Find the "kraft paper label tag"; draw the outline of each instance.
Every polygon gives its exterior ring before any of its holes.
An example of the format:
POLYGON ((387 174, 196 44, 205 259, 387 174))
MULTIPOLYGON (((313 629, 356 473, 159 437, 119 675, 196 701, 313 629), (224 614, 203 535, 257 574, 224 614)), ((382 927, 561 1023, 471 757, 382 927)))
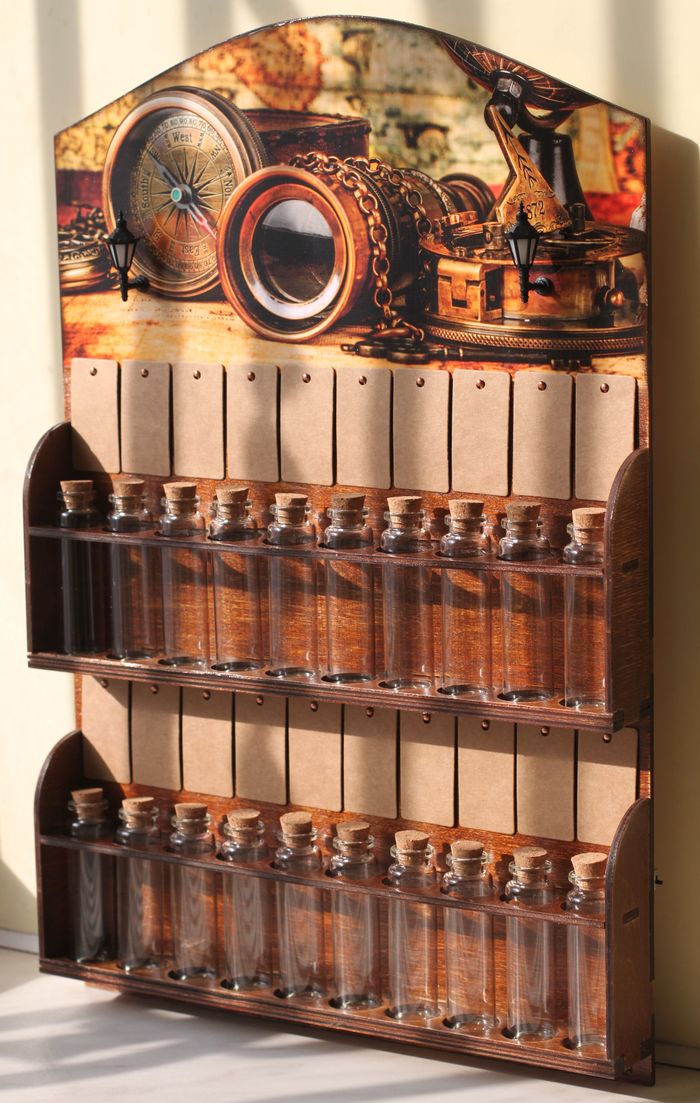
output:
POLYGON ((341 716, 341 706, 334 703, 309 701, 304 699, 290 698, 288 703, 289 777, 289 803, 335 810, 342 809, 341 716), (312 704, 318 705, 314 711, 312 704))
POLYGON ((450 377, 447 371, 406 368, 397 368, 394 372, 393 434, 394 484, 398 488, 439 492, 447 492, 449 488, 448 436, 450 377))
POLYGON ((572 380, 570 375, 562 372, 521 370, 515 374, 513 396, 514 411, 513 422, 513 464, 512 491, 513 495, 567 499, 571 496, 571 426, 572 380))
POLYGON ((166 477, 171 473, 170 446, 170 367, 168 363, 128 360, 121 363, 121 445, 122 469, 126 472, 166 477))
POLYGON ((634 378, 620 375, 580 373, 575 378, 575 494, 576 498, 606 501, 618 470, 624 460, 634 449, 634 438, 636 403, 636 382, 634 378))
POLYGON ((390 369, 381 367, 368 369, 354 365, 339 367, 336 372, 337 379, 336 418, 337 483, 341 485, 387 489, 391 486, 391 422, 392 374, 390 369))
POLYGON ((458 718, 458 819, 461 826, 512 835, 515 830, 515 728, 513 724, 495 720, 483 721, 480 717, 464 716, 458 718))
POLYGON ((233 797, 233 695, 229 693, 188 688, 182 688, 182 752, 183 788, 193 792, 224 797, 233 797))
POLYGON ((130 683, 122 680, 95 678, 86 675, 82 679, 81 725, 83 735, 83 766, 87 778, 127 783, 131 781, 129 726, 129 697, 130 683))
POLYGON ((175 475, 223 480, 225 474, 224 457, 224 370, 221 364, 174 363, 172 367, 173 375, 173 466, 175 475))
POLYGON ((227 364, 226 368, 227 460, 229 478, 246 482, 257 481, 275 482, 279 480, 278 436, 278 400, 279 372, 275 364, 256 364, 252 367, 227 364))
POLYGON ((551 727, 545 735, 541 726, 517 725, 517 829, 520 834, 542 836, 554 839, 570 840, 574 839, 574 763, 575 741, 574 731, 551 727))
POLYGON ((315 364, 291 364, 281 366, 280 421, 281 475, 282 481, 330 485, 334 482, 333 471, 334 400, 335 378, 333 369, 315 364))
POLYGON ((508 371, 456 369, 453 374, 452 409, 452 489, 464 493, 507 496, 509 488, 509 442, 511 381, 508 371))
POLYGON ((344 809, 371 816, 379 816, 391 819, 397 817, 397 769, 398 715, 396 710, 346 705, 344 710, 343 757, 344 809))
POLYGON ((95 359, 75 358, 71 361, 71 415, 73 464, 77 470, 120 472, 119 416, 119 369, 116 361, 95 359))
POLYGON ((177 790, 182 788, 180 761, 180 688, 176 686, 133 683, 132 692, 131 732, 133 781, 139 784, 177 790))
POLYGON ((235 698, 235 792, 238 797, 249 800, 283 804, 287 803, 286 744, 286 699, 283 697, 237 692, 235 698))
POLYGON ((578 731, 578 746, 577 839, 598 845, 610 845, 622 817, 637 796, 637 784, 638 732, 634 729, 626 728, 611 735, 607 742, 599 732, 578 731))
POLYGON ((402 818, 452 827, 455 821, 454 795, 456 724, 454 716, 438 713, 429 714, 429 722, 425 722, 421 713, 400 712, 400 814, 402 818))

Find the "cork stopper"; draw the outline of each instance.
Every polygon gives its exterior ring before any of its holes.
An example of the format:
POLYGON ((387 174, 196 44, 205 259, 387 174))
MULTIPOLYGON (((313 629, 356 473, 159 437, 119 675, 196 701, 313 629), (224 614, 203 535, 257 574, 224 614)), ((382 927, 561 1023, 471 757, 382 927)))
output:
POLYGON ((91 500, 93 493, 93 480, 61 480, 60 486, 64 499, 65 504, 68 509, 78 509, 85 508, 90 505, 91 500))
POLYGON ((452 499, 448 501, 451 517, 455 520, 480 520, 483 515, 484 506, 484 502, 476 499, 452 499))
POLYGON ((336 830, 337 838, 343 843, 360 843, 365 842, 369 839, 371 831, 370 824, 364 821, 350 821, 343 823, 339 823, 336 830))
POLYGON ((458 839, 449 844, 452 857, 459 860, 481 860, 484 852, 484 844, 478 840, 458 839))
POLYGON ((144 480, 136 478, 114 478, 112 484, 113 494, 115 498, 123 498, 140 500, 143 495, 145 485, 144 480))
POLYGON ((249 487, 236 485, 227 484, 218 486, 216 490, 216 499, 219 506, 233 506, 244 507, 248 500, 249 492, 249 487))
POLYGON ((207 830, 208 824, 208 806, 202 803, 194 802, 175 803, 174 808, 175 812, 176 828, 182 835, 194 835, 201 834, 207 830))
POLYGON ((395 833, 395 849, 401 864, 409 866, 419 866, 423 864, 425 859, 425 852, 429 845, 429 837, 426 833, 414 830, 403 830, 395 833))
POLYGON ((542 881, 545 875, 547 862, 547 851, 539 847, 520 847, 513 851, 514 864, 517 871, 517 879, 524 884, 542 881))
POLYGON ((306 840, 312 836, 314 830, 312 818, 309 813, 302 811, 295 811, 283 814, 280 818, 280 823, 282 834, 292 842, 306 840))
POLYGON ((78 816, 82 820, 86 822, 100 822, 105 819, 104 792, 101 787, 71 790, 71 798, 78 816))
POLYGON ((276 493, 275 498, 277 510, 277 519, 285 523, 296 524, 302 523, 305 517, 308 500, 307 495, 292 493, 276 493))
POLYGON ((589 880, 602 879, 605 875, 607 864, 608 856, 601 852, 588 852, 572 856, 571 862, 576 878, 580 880, 589 880))
POLYGON ((122 805, 123 819, 127 826, 134 828, 146 828, 151 826, 155 807, 155 802, 153 796, 141 796, 143 797, 123 798, 122 805))
POLYGON ((572 519, 575 537, 581 543, 600 543, 603 539, 606 509, 599 507, 583 507, 572 510, 572 519))
POLYGON ((166 499, 170 502, 182 502, 186 501, 191 502, 197 497, 197 484, 193 482, 173 482, 164 484, 163 488, 166 499))
POLYGON ((233 840, 244 845, 250 845, 256 841, 259 833, 260 810, 252 808, 236 808, 227 813, 228 833, 233 840))
POLYGON ((387 498, 388 509, 391 515, 400 517, 409 514, 414 514, 420 512, 422 508, 422 498, 419 496, 395 496, 387 498))
POLYGON ((364 508, 365 502, 365 494, 335 494, 331 496, 331 508, 334 512, 349 513, 361 513, 364 508))
POLYGON ((519 501, 506 503, 506 514, 509 521, 517 524, 534 522, 539 519, 541 508, 541 503, 534 501, 519 501))

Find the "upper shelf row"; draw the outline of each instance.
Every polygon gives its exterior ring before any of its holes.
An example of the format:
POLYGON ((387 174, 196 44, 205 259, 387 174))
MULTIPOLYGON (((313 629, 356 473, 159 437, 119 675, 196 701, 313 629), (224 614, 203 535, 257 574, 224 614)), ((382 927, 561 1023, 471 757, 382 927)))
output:
POLYGON ((352 486, 387 489, 393 486, 440 493, 457 492, 605 501, 620 464, 635 447, 636 381, 632 375, 521 369, 512 374, 501 366, 449 371, 352 365, 256 364, 254 368, 234 365, 74 359, 71 364, 71 419, 73 427, 73 464, 79 470, 222 479, 352 486))

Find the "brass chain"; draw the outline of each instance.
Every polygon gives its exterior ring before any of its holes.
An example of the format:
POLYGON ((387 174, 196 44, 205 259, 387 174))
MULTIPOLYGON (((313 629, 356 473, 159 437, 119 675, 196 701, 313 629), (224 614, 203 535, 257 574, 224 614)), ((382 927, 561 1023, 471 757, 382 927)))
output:
POLYGON ((389 232, 383 220, 378 201, 362 177, 362 172, 370 173, 386 183, 402 196, 414 219, 419 236, 431 228, 422 204, 422 195, 415 189, 407 186, 402 173, 377 159, 355 158, 343 159, 315 151, 293 157, 290 164, 320 175, 334 178, 354 197, 367 225, 372 257, 371 266, 374 281, 373 302, 382 315, 382 321, 371 336, 381 339, 409 339, 412 343, 424 341, 424 331, 404 319, 393 307, 393 294, 389 280, 391 263, 387 247, 389 232))

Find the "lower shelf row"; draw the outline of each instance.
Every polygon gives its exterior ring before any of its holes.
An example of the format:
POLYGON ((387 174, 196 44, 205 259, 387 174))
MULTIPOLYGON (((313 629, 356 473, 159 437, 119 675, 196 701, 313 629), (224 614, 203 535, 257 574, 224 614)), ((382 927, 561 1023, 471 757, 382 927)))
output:
POLYGON ((217 861, 207 862, 217 849, 205 804, 176 804, 167 862, 155 854, 162 842, 153 797, 124 798, 113 851, 94 842, 114 838, 101 789, 75 790, 70 834, 81 843, 69 850, 72 955, 80 963, 111 962, 126 973, 269 999, 307 1002, 360 1016, 384 1014, 395 1022, 449 1030, 528 1045, 560 1044, 583 1057, 606 1057, 606 1006, 605 853, 575 855, 565 907, 574 922, 554 921, 559 893, 551 881, 546 851, 538 847, 516 847, 501 905, 489 908, 488 900, 498 900, 481 841, 470 839, 453 840, 438 893, 433 850, 425 833, 397 831, 381 893, 369 886, 380 877, 369 823, 338 823, 331 860, 325 868, 310 813, 299 811, 281 815, 278 849, 267 850, 264 826, 256 809, 238 808, 229 812, 217 861))

